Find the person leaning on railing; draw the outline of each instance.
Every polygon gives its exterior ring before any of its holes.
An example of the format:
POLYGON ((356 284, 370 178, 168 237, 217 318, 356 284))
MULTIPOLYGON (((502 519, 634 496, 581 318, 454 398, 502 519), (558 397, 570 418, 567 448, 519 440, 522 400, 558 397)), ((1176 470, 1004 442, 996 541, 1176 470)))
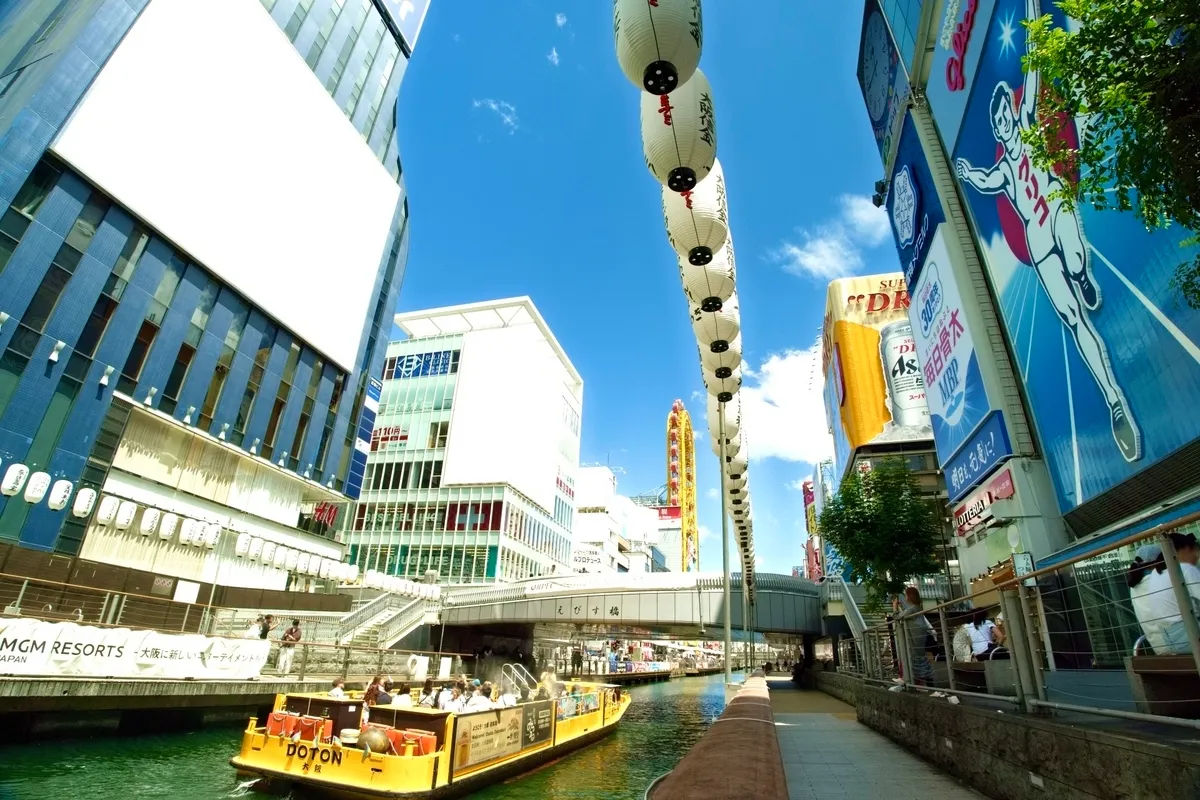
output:
MULTIPOLYGON (((1149 643, 1156 654, 1188 654, 1191 649, 1181 613, 1161 548, 1153 544, 1139 547, 1126 575, 1134 612, 1149 643)), ((1178 559, 1183 578, 1191 603, 1190 613, 1197 616, 1197 608, 1200 604, 1200 569, 1196 566, 1200 557, 1200 545, 1193 534, 1170 533, 1170 538, 1178 559)))
POLYGON ((919 591, 915 586, 905 587, 903 596, 896 596, 892 601, 897 620, 903 620, 908 641, 910 657, 905 659, 906 665, 911 662, 912 678, 915 684, 927 685, 933 678, 932 666, 926 657, 927 652, 937 650, 937 640, 932 625, 924 615, 922 609, 922 602, 919 591))

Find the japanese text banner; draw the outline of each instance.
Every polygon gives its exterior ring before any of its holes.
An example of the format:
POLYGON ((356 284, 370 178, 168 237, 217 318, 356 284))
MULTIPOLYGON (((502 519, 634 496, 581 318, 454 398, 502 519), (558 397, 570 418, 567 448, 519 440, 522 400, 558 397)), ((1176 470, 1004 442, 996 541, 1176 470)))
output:
POLYGON ((258 639, 222 639, 193 634, 166 634, 153 631, 95 627, 66 622, 54 623, 30 619, 0 619, 0 675, 75 676, 87 677, 244 680, 258 677, 269 653, 270 641, 258 639))

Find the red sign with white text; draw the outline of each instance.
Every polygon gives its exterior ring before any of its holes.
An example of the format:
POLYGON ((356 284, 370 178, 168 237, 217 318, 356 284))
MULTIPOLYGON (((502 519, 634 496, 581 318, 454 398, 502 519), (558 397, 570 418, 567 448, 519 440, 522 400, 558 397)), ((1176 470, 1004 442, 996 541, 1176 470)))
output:
POLYGON ((657 507, 658 517, 659 520, 670 520, 681 519, 682 513, 681 506, 665 506, 661 507, 657 507))
POLYGON ((969 496, 954 512, 956 531, 959 536, 965 536, 976 528, 989 523, 992 518, 988 510, 995 501, 1015 497, 1015 489, 1010 468, 1006 468, 969 496))

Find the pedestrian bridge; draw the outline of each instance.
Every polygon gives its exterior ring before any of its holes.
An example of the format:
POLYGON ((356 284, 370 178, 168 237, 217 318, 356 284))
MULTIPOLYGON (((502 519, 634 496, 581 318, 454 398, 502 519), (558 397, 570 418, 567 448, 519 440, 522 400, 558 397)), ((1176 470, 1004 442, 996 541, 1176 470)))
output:
MULTIPOLYGON (((448 626, 467 626, 506 623, 557 623, 619 628, 637 627, 664 632, 692 633, 701 628, 716 630, 723 627, 726 613, 721 573, 609 573, 564 575, 496 586, 449 588, 444 591, 441 619, 448 626)), ((786 575, 755 573, 754 605, 749 613, 749 629, 763 633, 792 634, 822 634, 822 612, 820 590, 814 582, 786 575)), ((745 625, 740 573, 731 575, 731 627, 741 630, 745 625)))

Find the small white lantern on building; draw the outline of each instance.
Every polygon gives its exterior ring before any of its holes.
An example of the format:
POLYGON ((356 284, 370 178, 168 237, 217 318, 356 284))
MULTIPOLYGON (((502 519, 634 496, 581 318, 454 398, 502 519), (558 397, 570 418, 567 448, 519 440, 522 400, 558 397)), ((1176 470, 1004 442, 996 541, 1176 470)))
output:
POLYGON ((264 564, 273 566, 274 558, 277 547, 275 543, 267 541, 263 545, 261 555, 261 559, 264 564))
POLYGON ((310 561, 312 557, 309 553, 302 553, 299 554, 296 566, 296 571, 300 574, 306 574, 308 573, 310 561))
POLYGON ((254 536, 251 540, 250 548, 248 554, 248 558, 253 561, 258 559, 261 555, 264 543, 263 539, 254 536))
POLYGON ((74 487, 71 481, 64 479, 59 479, 53 483, 49 493, 48 506, 52 511, 61 511, 66 507, 71 497, 74 487))
POLYGON ((9 464, 9 466, 5 472, 3 480, 0 484, 0 494, 10 497, 14 496, 20 492, 29 476, 29 469, 26 465, 18 463, 9 464))
POLYGON ((717 136, 711 88, 701 70, 696 70, 691 79, 668 94, 658 96, 647 93, 641 94, 641 131, 646 164, 654 178, 674 192, 690 191, 709 174, 716 159, 717 136))
POLYGON ((97 493, 95 489, 89 488, 82 488, 76 495, 72 508, 72 515, 77 518, 83 518, 89 515, 94 507, 97 497, 97 493))
POLYGON ((283 546, 276 547, 272 562, 273 567, 277 569, 281 569, 285 567, 289 549, 283 546))
POLYGON ((247 533, 243 532, 238 534, 235 545, 235 556, 239 557, 243 557, 247 556, 250 550, 252 537, 247 533))
POLYGON ((115 520, 120 504, 120 500, 114 496, 106 495, 101 500, 97 514, 97 519, 102 526, 106 526, 112 524, 115 520))
POLYGON ((200 525, 197 521, 191 518, 184 518, 180 527, 179 536, 178 541, 180 545, 191 545, 196 536, 202 534, 202 530, 197 530, 200 525))
POLYGON ((163 515, 159 524, 159 537, 163 540, 169 540, 174 536, 179 523, 179 516, 173 513, 167 513, 163 515))
POLYGON ((134 521, 138 509, 138 505, 132 501, 125 500, 120 502, 115 521, 115 527, 120 531, 128 530, 134 521))
POLYGON ((290 548, 289 547, 285 564, 285 569, 290 572, 297 571, 299 558, 300 554, 298 550, 290 548))
POLYGON ((139 525, 139 531, 142 536, 150 536, 154 534, 158 527, 162 518, 162 512, 156 508, 146 508, 143 512, 139 525))
POLYGON ((700 61, 703 38, 703 23, 700 0, 615 0, 613 7, 613 27, 617 59, 623 72, 634 85, 651 94, 659 95, 667 93, 688 82, 695 72, 700 61))
POLYGON ((40 503, 47 493, 49 489, 52 479, 48 473, 43 471, 38 471, 31 475, 25 488, 24 499, 27 503, 34 504, 40 503))
POLYGON ((221 524, 215 523, 210 523, 205 528, 203 539, 204 546, 208 549, 214 549, 219 542, 222 530, 221 524))

